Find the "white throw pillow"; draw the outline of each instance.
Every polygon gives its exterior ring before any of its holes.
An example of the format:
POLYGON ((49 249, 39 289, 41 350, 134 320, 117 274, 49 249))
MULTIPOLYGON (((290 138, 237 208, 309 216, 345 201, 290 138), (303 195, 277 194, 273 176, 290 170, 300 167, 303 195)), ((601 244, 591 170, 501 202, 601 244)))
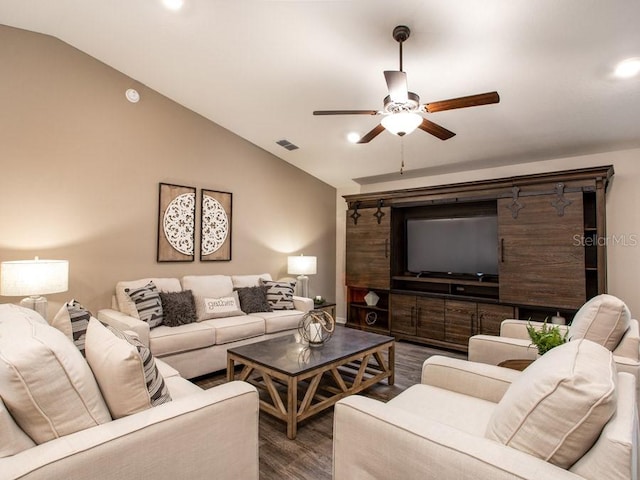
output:
POLYGON ((0 397, 0 458, 14 455, 31 447, 35 446, 35 443, 17 426, 0 397))
POLYGON ((31 439, 38 444, 110 421, 111 417, 89 366, 73 343, 59 330, 28 316, 17 315, 13 318, 4 317, 0 323, 0 395, 14 420, 31 439))
POLYGON ((498 404, 487 427, 486 437, 535 456, 561 467, 567 469, 587 452, 597 439, 605 425, 616 411, 616 369, 611 352, 596 343, 582 339, 565 343, 549 351, 531 365, 514 381, 498 404))
POLYGON ((220 318, 245 315, 240 306, 240 302, 238 297, 238 293, 234 291, 228 296, 217 298, 210 296, 197 296, 195 299, 197 318, 198 322, 209 319, 220 318))
POLYGON ((599 344, 612 351, 616 348, 630 324, 631 314, 626 304, 617 297, 606 294, 601 294, 591 299, 583 305, 575 315, 570 328, 570 336, 571 340, 584 338, 599 344))
POLYGON ((171 401, 169 394, 163 379, 156 366, 155 361, 149 349, 136 339, 111 327, 105 327, 98 319, 92 318, 89 323, 86 339, 86 352, 87 360, 93 371, 112 416, 116 419, 142 411, 157 405, 171 401))

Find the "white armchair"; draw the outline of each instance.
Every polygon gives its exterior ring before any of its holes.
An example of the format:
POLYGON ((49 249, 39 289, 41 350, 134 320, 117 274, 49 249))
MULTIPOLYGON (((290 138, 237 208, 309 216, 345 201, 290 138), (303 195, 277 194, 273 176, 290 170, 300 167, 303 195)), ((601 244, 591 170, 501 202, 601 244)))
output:
MULTIPOLYGON (((626 372, 635 376, 637 386, 640 390, 640 333, 638 321, 631 318, 630 312, 623 301, 611 295, 604 294, 595 297, 587 302, 576 314, 571 326, 559 326, 562 331, 569 330, 569 339, 586 338, 604 346, 612 351, 614 360, 619 372, 626 372)), ((535 360, 538 356, 537 348, 531 343, 526 327, 529 323, 535 328, 541 328, 544 323, 510 319, 506 319, 501 323, 500 336, 478 335, 471 337, 469 341, 468 356, 469 361, 498 365, 506 360, 519 359, 535 360)))
MULTIPOLYGON (((637 438, 638 423, 634 376, 616 373, 611 361, 600 361, 595 369, 604 369, 605 378, 617 378, 616 393, 607 399, 616 411, 600 432, 591 432, 591 439, 582 439, 587 450, 571 461, 569 466, 558 466, 559 459, 545 460, 541 451, 529 452, 525 446, 491 438, 489 426, 496 423, 496 415, 517 411, 534 389, 531 382, 538 383, 532 376, 545 377, 550 368, 546 363, 559 361, 557 356, 568 350, 575 349, 578 343, 590 344, 590 350, 582 357, 592 356, 595 347, 600 360, 610 353, 589 341, 580 341, 555 349, 524 372, 444 357, 431 357, 423 364, 422 383, 411 387, 386 404, 363 396, 348 397, 335 404, 333 480, 401 478, 405 480, 537 479, 546 478, 560 479, 625 480, 637 478, 637 438)), ((547 403, 537 417, 553 424, 535 432, 527 431, 523 438, 532 438, 533 450, 537 448, 536 444, 563 437, 563 432, 554 432, 554 425, 574 412, 589 411, 589 405, 578 405, 571 393, 564 392, 563 396, 554 399, 558 409, 547 403)), ((534 417, 537 406, 532 406, 518 419, 534 417)), ((584 370, 588 376, 594 364, 590 361, 584 370)), ((572 375, 569 368, 563 371, 568 376, 572 375)), ((547 393, 554 387, 546 384, 547 393)), ((529 402, 540 406, 546 402, 529 402)), ((591 380, 583 388, 590 389, 591 380)))

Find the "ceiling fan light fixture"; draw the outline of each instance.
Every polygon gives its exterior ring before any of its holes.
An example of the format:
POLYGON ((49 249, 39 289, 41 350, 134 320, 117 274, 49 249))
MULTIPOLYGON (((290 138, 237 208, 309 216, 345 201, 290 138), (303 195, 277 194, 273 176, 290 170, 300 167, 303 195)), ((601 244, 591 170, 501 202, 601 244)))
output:
POLYGON ((412 133, 422 122, 423 119, 421 115, 411 112, 401 112, 397 113, 391 114, 382 118, 381 123, 387 131, 395 135, 402 136, 412 133))

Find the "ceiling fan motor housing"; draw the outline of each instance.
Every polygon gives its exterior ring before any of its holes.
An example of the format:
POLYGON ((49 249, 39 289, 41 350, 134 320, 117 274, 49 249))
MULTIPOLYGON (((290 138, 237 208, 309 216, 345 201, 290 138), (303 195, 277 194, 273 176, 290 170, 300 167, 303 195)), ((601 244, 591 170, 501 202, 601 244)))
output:
POLYGON ((390 95, 385 97, 384 101, 384 105, 383 109, 385 113, 415 112, 419 110, 420 106, 420 97, 416 94, 412 92, 408 92, 407 98, 408 97, 407 101, 403 103, 396 103, 391 100, 390 95))

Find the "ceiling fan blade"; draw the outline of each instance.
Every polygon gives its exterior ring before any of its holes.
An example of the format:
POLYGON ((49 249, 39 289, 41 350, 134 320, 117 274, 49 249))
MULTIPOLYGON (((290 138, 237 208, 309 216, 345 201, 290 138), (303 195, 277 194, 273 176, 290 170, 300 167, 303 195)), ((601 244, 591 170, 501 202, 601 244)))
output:
POLYGON ((357 143, 360 144, 367 143, 369 142, 377 136, 383 131, 386 129, 380 124, 377 125, 377 126, 362 137, 357 143))
POLYGON ((406 73, 401 71, 383 71, 388 88, 390 99, 395 103, 405 104, 408 100, 408 88, 407 84, 406 73))
POLYGON ((324 110, 322 111, 314 111, 312 115, 371 115, 376 115, 380 113, 375 110, 324 110))
POLYGON ((440 101, 425 104, 425 108, 427 112, 431 113, 448 110, 482 105, 498 103, 500 99, 498 93, 494 91, 486 93, 440 101))
POLYGON ((446 140, 456 135, 456 134, 437 124, 428 120, 427 121, 426 117, 418 127, 422 130, 433 135, 442 140, 446 140))

